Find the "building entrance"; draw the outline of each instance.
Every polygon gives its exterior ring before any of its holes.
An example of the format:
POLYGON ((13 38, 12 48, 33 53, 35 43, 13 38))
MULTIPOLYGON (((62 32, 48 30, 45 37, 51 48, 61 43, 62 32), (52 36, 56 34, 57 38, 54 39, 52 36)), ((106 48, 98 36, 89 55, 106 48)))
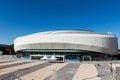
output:
POLYGON ((91 56, 82 56, 82 61, 91 61, 91 56))
MULTIPOLYGON (((30 60, 42 60, 41 57, 42 59, 45 55, 30 55, 30 60)), ((62 55, 54 55, 56 59, 57 60, 53 62, 64 62, 64 57, 66 56, 62 55)), ((50 59, 52 55, 46 55, 48 58, 48 59, 45 60, 47 61, 52 61, 50 59)))

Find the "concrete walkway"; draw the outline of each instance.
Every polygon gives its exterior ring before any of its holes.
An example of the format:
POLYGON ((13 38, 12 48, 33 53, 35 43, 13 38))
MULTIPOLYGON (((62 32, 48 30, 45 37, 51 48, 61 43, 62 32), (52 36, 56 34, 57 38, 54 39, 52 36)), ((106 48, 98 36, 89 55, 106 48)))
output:
MULTIPOLYGON (((66 65, 68 64, 66 63, 56 63, 54 64, 44 68, 31 73, 20 78, 23 80, 33 80, 31 79, 38 80, 45 80, 45 78, 51 75, 57 71, 54 70, 59 70, 60 69, 66 65)), ((50 64, 52 63, 47 63, 50 64)))
POLYGON ((100 77, 101 80, 113 80, 111 77, 111 70, 108 64, 109 63, 101 63, 103 64, 99 64, 99 66, 96 66, 97 72, 99 73, 100 77))
POLYGON ((1 61, 0 64, 4 63, 8 63, 13 61, 1 61))
POLYGON ((95 66, 93 65, 95 64, 81 64, 81 65, 78 69, 75 75, 72 80, 101 80, 99 79, 101 78, 97 77, 98 73, 95 66))
MULTIPOLYGON (((28 74, 38 70, 46 67, 46 66, 53 65, 51 64, 44 63, 40 64, 33 66, 21 69, 19 69, 16 71, 12 72, 8 74, 2 75, 2 77, 5 76, 6 77, 12 75, 16 77, 19 77, 24 76, 28 74)), ((12 79, 10 78, 10 77, 6 79, 8 80, 12 79)), ((13 78, 13 80, 14 80, 14 79, 13 78)))
POLYGON ((115 80, 116 74, 116 67, 120 67, 120 65, 118 62, 117 64, 113 63, 112 66, 112 71, 113 71, 111 74, 111 67, 110 63, 100 63, 100 65, 94 65, 98 63, 48 63, 37 61, 39 62, 24 61, 20 60, 14 61, 16 60, 7 60, 1 59, 0 62, 0 80, 4 78, 4 80, 11 80, 11 77, 7 78, 5 78, 11 75, 15 75, 13 76, 19 77, 23 80, 33 80, 31 79, 38 80, 115 80))
MULTIPOLYGON (((115 70, 116 70, 116 67, 120 67, 120 64, 112 64, 112 68, 115 70)), ((111 68, 111 65, 109 65, 110 66, 111 68)))
POLYGON ((42 62, 33 62, 31 63, 30 63, 22 65, 12 67, 3 69, 0 69, 0 78, 5 75, 11 73, 20 69, 29 68, 29 67, 37 65, 42 64, 42 62))
POLYGON ((45 79, 46 80, 72 80, 72 79, 80 65, 79 63, 70 63, 68 64, 64 67, 59 70, 56 70, 58 71, 54 74, 53 74, 45 79), (54 76, 54 77, 53 78, 53 76, 54 76))
POLYGON ((0 66, 5 66, 6 64, 6 66, 10 64, 10 65, 13 64, 23 62, 25 61, 6 61, 2 63, 0 63, 0 66))
POLYGON ((0 62, 6 61, 10 61, 11 60, 4 59, 0 59, 0 62))
POLYGON ((120 67, 120 64, 112 64, 112 66, 109 64, 109 67, 113 67, 112 68, 111 76, 112 76, 114 80, 116 78, 116 74, 117 70, 116 72, 116 67, 120 67))
POLYGON ((24 65, 32 62, 17 62, 19 63, 5 65, 4 66, 0 66, 0 69, 3 69, 12 67, 22 65, 24 65))

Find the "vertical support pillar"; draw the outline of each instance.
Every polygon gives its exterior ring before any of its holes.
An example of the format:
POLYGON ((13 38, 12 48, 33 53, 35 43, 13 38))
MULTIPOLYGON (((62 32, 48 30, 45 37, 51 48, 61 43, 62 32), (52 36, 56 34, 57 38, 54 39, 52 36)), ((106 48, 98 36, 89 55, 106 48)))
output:
POLYGON ((30 61, 31 59, 31 54, 30 56, 30 61))

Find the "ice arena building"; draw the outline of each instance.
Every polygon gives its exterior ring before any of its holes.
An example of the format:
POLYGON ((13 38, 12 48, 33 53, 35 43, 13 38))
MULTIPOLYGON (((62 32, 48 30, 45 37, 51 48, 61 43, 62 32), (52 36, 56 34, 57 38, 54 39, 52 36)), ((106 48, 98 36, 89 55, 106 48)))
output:
POLYGON ((18 57, 23 59, 36 60, 41 60, 41 58, 45 55, 49 57, 53 56, 54 54, 57 59, 57 61, 67 62, 76 61, 96 61, 111 60, 113 55, 116 55, 118 50, 118 44, 117 37, 110 32, 106 33, 100 33, 89 30, 58 30, 54 31, 50 31, 37 33, 29 35, 18 37, 14 40, 14 48, 16 52, 18 57))

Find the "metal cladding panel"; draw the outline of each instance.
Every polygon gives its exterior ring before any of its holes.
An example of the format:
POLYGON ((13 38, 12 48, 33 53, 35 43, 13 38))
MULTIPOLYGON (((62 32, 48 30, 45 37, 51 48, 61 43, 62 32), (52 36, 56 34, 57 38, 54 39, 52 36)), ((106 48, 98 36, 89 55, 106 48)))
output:
POLYGON ((65 44, 65 49, 79 49, 79 45, 77 44, 67 44, 69 43, 65 44))
POLYGON ((39 44, 28 44, 28 46, 31 45, 31 49, 40 49, 38 48, 43 47, 39 44))
POLYGON ((51 44, 53 48, 51 49, 65 49, 65 44, 63 43, 53 43, 51 44))
POLYGON ((102 42, 102 37, 94 37, 91 39, 91 43, 92 45, 90 46, 94 46, 103 47, 102 42))
POLYGON ((102 43, 103 41, 103 47, 113 49, 117 49, 117 45, 116 47, 117 43, 117 42, 116 38, 103 38, 102 43))
POLYGON ((14 47, 15 51, 21 50, 23 49, 27 49, 25 48, 30 49, 28 48, 33 49, 75 49, 84 50, 100 52, 105 53, 111 54, 115 54, 116 53, 118 49, 118 45, 116 36, 112 35, 104 34, 99 34, 95 33, 93 34, 83 33, 85 34, 81 33, 70 33, 66 32, 66 34, 64 33, 59 32, 59 34, 55 33, 47 33, 46 31, 46 33, 30 35, 16 38, 14 41, 14 47))
POLYGON ((46 44, 42 43, 39 45, 41 45, 40 49, 51 49, 51 44, 49 43, 44 43, 46 44))

